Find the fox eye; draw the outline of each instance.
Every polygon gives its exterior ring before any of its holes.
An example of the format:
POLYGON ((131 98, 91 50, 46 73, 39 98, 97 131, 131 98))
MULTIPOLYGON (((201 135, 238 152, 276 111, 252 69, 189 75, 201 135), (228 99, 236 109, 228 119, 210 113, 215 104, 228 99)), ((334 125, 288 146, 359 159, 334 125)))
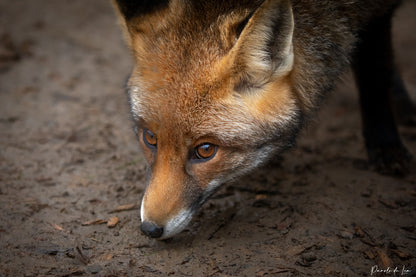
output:
POLYGON ((151 132, 150 130, 146 129, 144 129, 143 132, 143 140, 144 142, 148 147, 153 149, 156 148, 157 144, 157 139, 156 135, 151 132))
POLYGON ((213 144, 209 143, 203 143, 195 148, 195 152, 194 153, 195 159, 202 160, 208 160, 214 157, 217 151, 217 146, 213 144))

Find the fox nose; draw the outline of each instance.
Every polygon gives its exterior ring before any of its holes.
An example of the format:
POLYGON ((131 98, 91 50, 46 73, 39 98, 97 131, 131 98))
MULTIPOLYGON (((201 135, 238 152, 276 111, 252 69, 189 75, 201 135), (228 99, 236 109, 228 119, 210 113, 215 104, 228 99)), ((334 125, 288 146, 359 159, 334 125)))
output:
POLYGON ((149 237, 154 238, 159 238, 162 236, 163 232, 163 227, 159 227, 151 222, 145 221, 141 223, 141 229, 142 233, 149 237))

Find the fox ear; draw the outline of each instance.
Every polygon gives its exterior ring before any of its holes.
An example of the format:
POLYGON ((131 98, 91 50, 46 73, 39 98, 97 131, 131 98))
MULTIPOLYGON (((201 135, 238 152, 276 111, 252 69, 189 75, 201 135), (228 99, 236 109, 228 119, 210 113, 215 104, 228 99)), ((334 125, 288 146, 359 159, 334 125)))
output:
POLYGON ((272 78, 287 75, 292 69, 294 60, 292 39, 294 27, 292 8, 289 0, 266 0, 254 13, 248 21, 232 49, 230 53, 233 60, 233 66, 232 73, 236 77, 234 85, 236 91, 244 91, 261 87, 268 82, 272 78))
POLYGON ((113 0, 113 3, 119 15, 120 23, 122 27, 126 41, 130 48, 132 48, 132 38, 136 30, 137 24, 142 21, 141 17, 155 12, 162 9, 166 8, 169 4, 169 0, 113 0))
POLYGON ((168 0, 138 0, 140 1, 134 0, 113 0, 113 2, 116 7, 126 22, 133 18, 145 14, 150 13, 158 9, 168 5, 168 0))

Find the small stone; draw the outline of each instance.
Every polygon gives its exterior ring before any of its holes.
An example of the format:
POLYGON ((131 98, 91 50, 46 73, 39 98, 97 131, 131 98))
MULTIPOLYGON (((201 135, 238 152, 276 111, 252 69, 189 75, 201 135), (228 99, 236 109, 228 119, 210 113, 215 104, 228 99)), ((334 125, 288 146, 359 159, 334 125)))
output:
POLYGON ((310 263, 311 262, 315 261, 317 258, 315 254, 313 253, 306 253, 302 255, 302 259, 305 261, 310 263))
POLYGON ((96 274, 102 271, 102 266, 101 266, 97 264, 92 264, 94 265, 90 265, 86 267, 86 269, 89 273, 94 274, 96 274))
POLYGON ((354 234, 353 233, 346 230, 342 231, 339 234, 339 236, 345 239, 353 239, 354 234))

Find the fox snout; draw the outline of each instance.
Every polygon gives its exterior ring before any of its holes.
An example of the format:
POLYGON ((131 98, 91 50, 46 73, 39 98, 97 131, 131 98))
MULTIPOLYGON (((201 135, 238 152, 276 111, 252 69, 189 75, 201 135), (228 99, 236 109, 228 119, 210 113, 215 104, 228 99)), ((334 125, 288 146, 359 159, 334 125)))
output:
POLYGON ((142 218, 142 222, 140 228, 143 234, 151 238, 160 239, 166 239, 175 235, 183 230, 188 224, 191 219, 194 212, 190 209, 182 209, 179 213, 170 215, 163 221, 165 223, 156 223, 150 218, 146 217, 145 209, 143 204, 141 210, 142 218))
POLYGON ((154 168, 152 173, 157 175, 149 184, 142 200, 141 209, 141 230, 143 234, 152 238, 163 239, 169 238, 183 230, 192 218, 195 208, 199 206, 197 199, 193 199, 193 193, 195 196, 198 192, 188 193, 184 188, 186 182, 181 181, 176 178, 177 172, 170 174, 167 172, 158 173, 154 168))
POLYGON ((140 141, 148 163, 149 177, 148 184, 142 200, 141 211, 141 218, 142 222, 141 229, 144 234, 152 238, 165 239, 177 234, 186 227, 195 212, 215 189, 217 183, 212 181, 216 172, 211 167, 219 162, 221 155, 217 150, 218 146, 212 142, 193 143, 179 132, 175 133, 175 130, 167 127, 161 128, 153 127, 151 131, 145 127, 141 131, 140 141))

